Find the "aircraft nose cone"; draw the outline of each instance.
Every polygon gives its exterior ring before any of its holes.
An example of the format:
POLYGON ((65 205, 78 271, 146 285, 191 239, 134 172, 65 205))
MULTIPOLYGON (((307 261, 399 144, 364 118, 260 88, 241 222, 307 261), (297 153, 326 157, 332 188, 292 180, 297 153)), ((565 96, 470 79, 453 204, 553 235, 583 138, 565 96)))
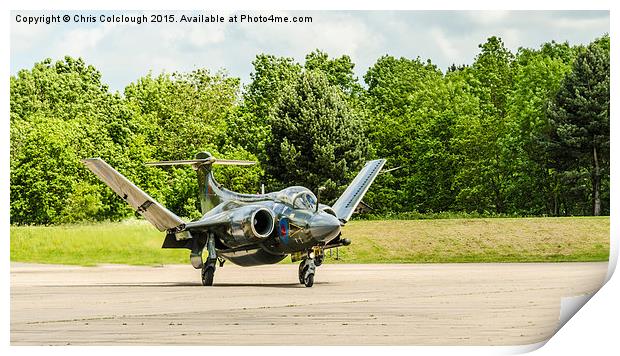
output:
POLYGON ((315 240, 322 241, 328 241, 336 237, 340 232, 340 222, 337 218, 332 215, 322 212, 315 215, 311 220, 309 224, 310 233, 315 240))

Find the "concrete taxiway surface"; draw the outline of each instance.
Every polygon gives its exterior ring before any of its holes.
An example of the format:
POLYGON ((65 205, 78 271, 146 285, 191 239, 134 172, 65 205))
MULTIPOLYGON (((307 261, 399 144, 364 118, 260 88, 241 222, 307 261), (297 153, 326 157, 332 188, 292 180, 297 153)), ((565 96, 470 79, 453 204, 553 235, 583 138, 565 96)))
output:
POLYGON ((561 298, 591 293, 601 286, 607 270, 606 263, 482 264, 365 265, 324 265, 318 268, 314 287, 306 288, 297 283, 297 265, 279 265, 245 268, 228 265, 217 270, 214 287, 201 287, 198 272, 189 265, 175 265, 160 267, 143 267, 116 265, 89 267, 42 265, 12 263, 11 268, 11 345, 159 345, 166 344, 189 345, 237 345, 254 344, 285 345, 522 345, 535 343, 549 338, 558 327, 561 298))

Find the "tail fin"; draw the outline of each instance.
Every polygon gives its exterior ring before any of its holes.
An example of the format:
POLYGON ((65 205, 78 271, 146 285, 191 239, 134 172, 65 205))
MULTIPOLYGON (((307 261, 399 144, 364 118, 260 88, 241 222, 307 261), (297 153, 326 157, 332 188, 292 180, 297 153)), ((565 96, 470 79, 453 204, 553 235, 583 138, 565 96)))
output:
POLYGON ((160 231, 165 231, 179 226, 185 223, 183 220, 160 204, 100 158, 89 158, 82 161, 97 177, 105 183, 116 193, 127 202, 160 231))
POLYGON ((335 203, 332 207, 339 219, 344 222, 348 221, 356 208, 374 180, 381 170, 386 161, 385 159, 377 159, 379 160, 368 161, 362 169, 335 203))
POLYGON ((200 200, 202 213, 205 214, 226 199, 230 199, 231 192, 224 189, 215 181, 211 169, 212 165, 239 165, 244 166, 257 164, 253 161, 219 159, 214 157, 208 152, 200 152, 191 160, 181 160, 169 161, 149 162, 145 165, 156 166, 187 165, 192 165, 197 173, 200 200))

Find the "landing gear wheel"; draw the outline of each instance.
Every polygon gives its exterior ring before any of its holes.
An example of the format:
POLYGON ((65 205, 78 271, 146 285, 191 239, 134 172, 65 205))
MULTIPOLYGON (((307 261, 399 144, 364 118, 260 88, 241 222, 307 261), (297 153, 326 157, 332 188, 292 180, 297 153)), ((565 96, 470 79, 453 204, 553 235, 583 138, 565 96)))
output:
POLYGON ((304 280, 303 284, 307 287, 311 287, 313 286, 314 278, 314 273, 309 273, 304 280))
POLYGON ((302 261, 299 266, 298 273, 299 282, 300 284, 304 284, 304 278, 305 270, 304 272, 305 261, 302 261))
POLYGON ((215 265, 205 265, 202 270, 202 285, 205 286, 211 286, 213 285, 215 269, 215 265))
POLYGON ((299 267, 299 273, 298 275, 300 283, 305 285, 307 287, 312 287, 314 280, 314 276, 316 268, 315 260, 311 258, 305 258, 301 263, 299 267))

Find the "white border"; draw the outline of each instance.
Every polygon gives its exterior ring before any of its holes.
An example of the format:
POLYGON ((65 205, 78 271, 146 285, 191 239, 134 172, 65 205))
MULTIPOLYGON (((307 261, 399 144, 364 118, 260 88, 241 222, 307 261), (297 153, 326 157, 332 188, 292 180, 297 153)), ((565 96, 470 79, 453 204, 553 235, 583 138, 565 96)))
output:
MULTIPOLYGON (((528 10, 532 9, 545 10, 576 9, 605 10, 611 9, 612 73, 611 95, 613 99, 618 77, 613 59, 618 58, 615 42, 616 26, 613 20, 617 2, 596 0, 584 1, 569 0, 545 3, 533 0, 509 1, 476 1, 438 0, 410 4, 395 0, 369 1, 354 1, 320 0, 304 2, 277 0, 258 2, 247 0, 230 0, 207 4, 189 0, 161 1, 140 0, 131 2, 116 0, 96 0, 87 2, 75 0, 45 1, 25 0, 2 2, 0 6, 4 11, 0 18, 3 39, 0 43, 0 53, 4 53, 0 76, 2 83, 0 90, 3 99, 1 103, 5 126, 0 136, 3 147, 0 153, 5 168, 9 166, 9 132, 8 128, 9 96, 9 53, 10 9, 98 9, 102 10, 113 9, 214 9, 219 10, 252 9, 342 10, 347 9, 395 9, 436 10, 441 9, 466 10, 528 10)), ((313 348, 283 347, 250 348, 236 347, 231 348, 211 347, 176 347, 172 348, 150 347, 141 348, 127 347, 104 348, 62 347, 56 348, 8 347, 10 341, 9 256, 9 169, 1 169, 0 174, 3 203, 0 209, 3 229, 5 233, 2 281, 3 290, 2 327, 2 342, 11 354, 31 354, 35 352, 81 354, 85 352, 106 355, 111 352, 133 353, 137 351, 157 354, 179 351, 193 353, 212 352, 216 353, 263 354, 283 353, 307 354, 352 352, 357 353, 384 352, 409 355, 415 352, 438 355, 453 354, 509 354, 534 350, 544 344, 515 347, 383 347, 379 348, 351 347, 345 349, 330 347, 313 348)), ((620 283, 616 277, 606 284, 580 312, 567 323, 544 347, 537 351, 538 354, 617 354, 618 306, 620 291, 620 283)), ((618 257, 618 229, 616 207, 617 196, 616 189, 612 188, 611 249, 608 279, 613 273, 618 257)), ((618 187, 618 170, 612 162, 611 186, 618 187)), ((612 157, 617 155, 618 147, 614 136, 611 146, 612 157)), ((617 112, 617 101, 612 101, 611 113, 617 112)), ((612 124, 611 135, 616 136, 618 131, 616 125, 612 124)))

